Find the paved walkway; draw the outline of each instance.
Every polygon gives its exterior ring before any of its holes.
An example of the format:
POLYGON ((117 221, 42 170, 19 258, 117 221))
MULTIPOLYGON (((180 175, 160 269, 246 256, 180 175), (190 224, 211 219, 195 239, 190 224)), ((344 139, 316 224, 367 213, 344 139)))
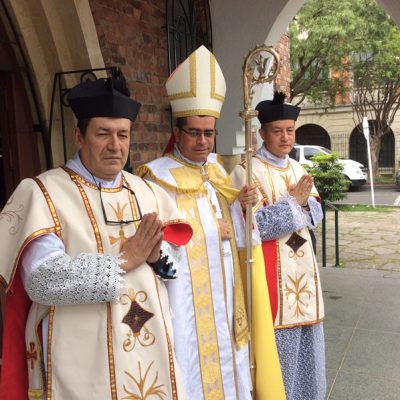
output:
MULTIPOLYGON (((320 267, 326 313, 325 326, 327 358, 328 400, 400 400, 400 247, 399 243, 400 231, 400 208, 391 213, 361 212, 341 212, 339 219, 340 261, 342 268, 334 268, 334 213, 327 214, 327 268, 320 267)), ((318 256, 321 265, 321 238, 317 231, 317 237, 319 245, 318 256)))

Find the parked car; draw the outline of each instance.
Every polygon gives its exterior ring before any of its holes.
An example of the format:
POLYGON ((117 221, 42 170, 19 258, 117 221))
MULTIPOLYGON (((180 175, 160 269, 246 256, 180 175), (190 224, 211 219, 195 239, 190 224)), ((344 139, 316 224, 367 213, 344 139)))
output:
MULTIPOLYGON (((341 159, 337 160, 343 165, 343 173, 348 181, 350 187, 357 187, 362 185, 366 183, 367 179, 367 168, 364 167, 364 165, 356 161, 348 159, 341 159)), ((296 153, 294 157, 293 157, 303 165, 312 165, 311 157, 317 155, 330 154, 331 150, 328 149, 321 146, 313 145, 298 145, 296 144, 293 149, 296 149, 296 153)), ((399 177, 399 183, 400 181, 400 175, 399 177)))

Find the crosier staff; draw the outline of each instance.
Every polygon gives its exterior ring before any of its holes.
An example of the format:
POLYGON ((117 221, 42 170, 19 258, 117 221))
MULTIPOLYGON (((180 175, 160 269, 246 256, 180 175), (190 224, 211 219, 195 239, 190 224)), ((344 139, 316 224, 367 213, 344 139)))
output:
MULTIPOLYGON (((280 61, 279 56, 273 48, 265 45, 261 45, 251 50, 245 59, 243 70, 243 85, 244 109, 239 115, 244 119, 245 127, 245 150, 246 172, 246 184, 249 188, 252 182, 252 157, 253 153, 252 146, 252 139, 251 120, 259 113, 251 107, 252 100, 254 93, 253 88, 257 85, 270 82, 274 80, 278 73, 280 65, 280 61), (273 61, 268 73, 267 72, 268 61, 273 61)), ((251 204, 246 204, 246 255, 247 277, 247 313, 249 321, 250 337, 250 346, 249 353, 251 377, 253 386, 252 398, 255 399, 255 383, 256 369, 254 353, 253 326, 252 301, 252 228, 253 212, 251 204)))

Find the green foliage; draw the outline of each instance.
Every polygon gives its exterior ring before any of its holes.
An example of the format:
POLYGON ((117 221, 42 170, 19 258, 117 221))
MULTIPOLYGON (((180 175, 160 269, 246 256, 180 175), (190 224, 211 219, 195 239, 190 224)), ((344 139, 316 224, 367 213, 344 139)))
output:
POLYGON ((312 167, 308 166, 306 168, 309 173, 313 176, 315 185, 320 195, 323 200, 335 201, 340 200, 346 197, 346 192, 349 186, 349 183, 343 174, 343 166, 338 161, 339 157, 338 154, 333 152, 333 153, 326 155, 317 155, 312 157, 310 161, 314 162, 312 167))
MULTIPOLYGON (((400 46, 400 32, 384 11, 375 0, 309 0, 300 11, 290 26, 290 42, 292 77, 291 98, 297 95, 298 103, 303 101, 305 97, 313 103, 324 106, 333 105, 338 94, 343 93, 347 90, 348 80, 352 72, 363 84, 376 85, 386 84, 387 80, 398 80, 400 76, 399 60, 400 46)), ((393 87, 394 93, 400 88, 393 87)))

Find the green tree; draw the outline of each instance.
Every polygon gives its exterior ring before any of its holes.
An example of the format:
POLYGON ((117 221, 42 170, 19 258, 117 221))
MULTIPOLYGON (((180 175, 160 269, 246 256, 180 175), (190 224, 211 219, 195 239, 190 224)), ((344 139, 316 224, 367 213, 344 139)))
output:
POLYGON ((349 183, 343 174, 343 166, 338 162, 339 158, 337 153, 334 152, 327 155, 317 155, 310 158, 313 163, 313 166, 306 166, 307 171, 314 177, 314 183, 323 201, 327 200, 332 202, 338 200, 340 200, 346 197, 346 192, 349 187, 349 183))
POLYGON ((374 176, 378 174, 378 162, 382 136, 388 132, 400 105, 400 32, 380 6, 373 0, 309 0, 290 25, 292 78, 291 83, 291 101, 297 105, 306 100, 314 104, 328 108, 344 102, 352 104, 353 108, 355 125, 361 128, 360 122, 365 115, 370 121, 370 138, 372 165, 374 176))

